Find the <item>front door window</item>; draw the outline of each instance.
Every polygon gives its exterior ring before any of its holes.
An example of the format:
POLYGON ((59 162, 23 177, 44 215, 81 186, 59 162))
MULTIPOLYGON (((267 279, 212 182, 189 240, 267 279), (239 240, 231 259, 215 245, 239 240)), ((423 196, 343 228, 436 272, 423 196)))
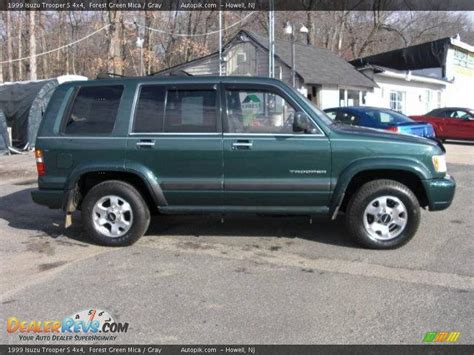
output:
POLYGON ((228 89, 225 93, 227 105, 228 129, 230 133, 278 134, 293 134, 293 123, 296 110, 287 100, 278 94, 264 90, 234 90, 228 89))

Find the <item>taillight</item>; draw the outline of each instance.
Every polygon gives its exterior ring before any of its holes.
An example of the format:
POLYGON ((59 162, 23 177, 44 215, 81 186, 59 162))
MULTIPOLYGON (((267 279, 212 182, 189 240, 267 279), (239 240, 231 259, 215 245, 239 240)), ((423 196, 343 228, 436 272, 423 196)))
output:
POLYGON ((43 151, 40 149, 35 149, 35 152, 36 164, 38 176, 43 176, 46 174, 44 160, 43 151))
POLYGON ((386 129, 386 130, 394 132, 399 132, 398 127, 394 126, 392 126, 387 128, 386 129))

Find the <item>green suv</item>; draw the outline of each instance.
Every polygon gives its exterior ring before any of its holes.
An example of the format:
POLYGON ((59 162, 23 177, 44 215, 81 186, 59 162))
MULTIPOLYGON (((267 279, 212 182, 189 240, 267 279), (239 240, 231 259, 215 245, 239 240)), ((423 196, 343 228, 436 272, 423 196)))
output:
POLYGON ((147 231, 151 214, 251 213, 289 215, 323 215, 334 220, 340 213, 345 215, 347 227, 358 242, 370 248, 385 249, 401 246, 413 237, 419 225, 421 207, 434 211, 448 208, 453 200, 456 183, 447 173, 443 146, 427 139, 334 123, 303 96, 280 81, 266 78, 238 77, 151 77, 110 79, 62 84, 56 90, 47 109, 39 131, 36 146, 39 189, 32 192, 33 200, 37 203, 66 211, 66 227, 71 223, 71 213, 77 209, 82 211, 82 221, 86 234, 101 245, 120 246, 133 243, 147 231))

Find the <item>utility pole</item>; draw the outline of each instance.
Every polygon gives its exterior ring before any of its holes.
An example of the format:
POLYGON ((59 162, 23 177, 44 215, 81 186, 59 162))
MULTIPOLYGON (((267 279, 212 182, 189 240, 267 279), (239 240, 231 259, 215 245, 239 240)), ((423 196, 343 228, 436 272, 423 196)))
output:
MULTIPOLYGON (((296 41, 296 35, 295 33, 293 24, 289 21, 287 21, 285 25, 284 31, 286 35, 287 34, 290 35, 291 47, 291 68, 292 84, 293 88, 296 88, 296 57, 295 53, 296 41)), ((299 30, 300 33, 308 34, 308 29, 303 24, 299 30)))
POLYGON ((219 76, 223 76, 223 62, 222 43, 223 40, 222 21, 223 23, 222 18, 221 1, 219 0, 219 76))
POLYGON ((269 3, 269 15, 268 13, 269 28, 268 33, 269 31, 269 57, 268 61, 269 65, 269 75, 270 79, 275 77, 275 72, 274 57, 275 51, 274 30, 274 0, 270 0, 269 3))

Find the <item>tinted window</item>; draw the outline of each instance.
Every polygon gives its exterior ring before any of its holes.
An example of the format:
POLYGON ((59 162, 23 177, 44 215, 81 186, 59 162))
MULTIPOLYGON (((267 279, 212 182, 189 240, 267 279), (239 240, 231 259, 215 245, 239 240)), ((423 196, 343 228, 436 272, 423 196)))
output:
POLYGON ((355 124, 355 122, 357 118, 354 114, 347 112, 342 111, 338 111, 336 116, 335 120, 350 125, 355 124))
POLYGON ((138 133, 149 132, 151 133, 156 132, 163 132, 164 103, 166 94, 166 90, 164 87, 156 85, 147 85, 141 87, 139 99, 135 112, 135 116, 133 128, 133 131, 138 133))
MULTIPOLYGON (((289 89, 293 91, 295 93, 307 103, 309 107, 313 114, 317 116, 323 122, 328 125, 332 125, 334 123, 333 122, 324 111, 320 110, 316 105, 316 104, 309 100, 297 90, 295 88, 289 87, 289 89)), ((319 131, 318 129, 319 133, 322 133, 319 131)))
POLYGON ((107 134, 112 132, 115 122, 123 90, 123 86, 115 86, 81 87, 78 91, 73 103, 69 114, 66 119, 66 123, 64 129, 64 133, 76 135, 97 134, 107 134))
POLYGON ((472 117, 472 115, 468 112, 461 110, 454 110, 452 111, 447 111, 447 116, 452 118, 467 119, 472 117))
POLYGON ((444 117, 445 115, 445 111, 439 110, 434 110, 432 111, 427 114, 428 116, 439 117, 444 117))
POLYGON ((217 132, 217 116, 216 91, 212 90, 169 90, 166 102, 165 119, 164 132, 185 132, 196 133, 217 132))
POLYGON ((281 96, 272 92, 254 90, 250 91, 246 90, 226 90, 227 115, 229 132, 236 133, 258 133, 289 134, 293 134, 293 122, 295 113, 295 109, 281 96))
POLYGON ((333 110, 329 110, 325 111, 326 115, 333 120, 335 119, 337 115, 337 111, 333 110))
POLYGON ((368 115, 371 118, 375 120, 379 123, 383 125, 390 124, 398 124, 402 123, 413 122, 411 119, 397 112, 385 110, 384 111, 380 110, 367 110, 363 112, 368 115))

